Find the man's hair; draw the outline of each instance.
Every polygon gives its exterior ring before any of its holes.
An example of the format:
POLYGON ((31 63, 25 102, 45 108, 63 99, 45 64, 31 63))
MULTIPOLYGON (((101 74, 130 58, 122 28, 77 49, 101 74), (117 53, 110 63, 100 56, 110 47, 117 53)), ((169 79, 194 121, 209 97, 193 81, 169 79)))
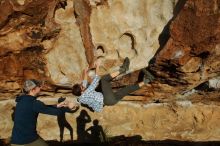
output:
POLYGON ((73 84, 72 93, 73 95, 80 96, 81 94, 81 90, 82 92, 81 87, 81 85, 79 84, 75 84, 74 86, 73 84))
POLYGON ((37 87, 40 87, 42 83, 40 81, 33 79, 28 79, 27 81, 26 79, 23 85, 23 89, 24 93, 28 94, 26 93, 28 93, 33 89, 37 87))

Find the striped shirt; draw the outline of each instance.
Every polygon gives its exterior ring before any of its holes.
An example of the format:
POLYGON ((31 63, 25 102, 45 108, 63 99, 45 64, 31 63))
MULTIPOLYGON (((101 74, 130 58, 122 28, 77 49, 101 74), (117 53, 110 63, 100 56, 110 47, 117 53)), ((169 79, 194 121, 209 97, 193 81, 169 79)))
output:
POLYGON ((78 101, 81 103, 85 104, 92 108, 95 112, 101 112, 103 108, 103 94, 100 92, 95 91, 95 90, 98 85, 100 80, 100 76, 96 75, 95 76, 92 82, 88 87, 82 94, 79 98, 78 96, 78 101))

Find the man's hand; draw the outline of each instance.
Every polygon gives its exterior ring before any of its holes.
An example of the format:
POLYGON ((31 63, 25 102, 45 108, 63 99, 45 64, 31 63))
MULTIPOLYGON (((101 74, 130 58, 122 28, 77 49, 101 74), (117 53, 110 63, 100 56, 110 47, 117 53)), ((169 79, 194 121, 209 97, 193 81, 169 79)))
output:
POLYGON ((68 107, 70 110, 74 110, 78 108, 79 108, 79 104, 75 102, 70 102, 68 103, 68 107))
POLYGON ((65 100, 65 101, 62 102, 58 104, 57 105, 58 108, 65 107, 69 108, 70 110, 74 110, 78 108, 79 106, 79 104, 78 103, 65 100))
POLYGON ((96 74, 98 74, 100 65, 101 64, 100 60, 98 60, 94 63, 96 74))
POLYGON ((61 103, 57 104, 57 108, 66 107, 67 107, 67 101, 62 101, 64 102, 59 102, 61 103))
POLYGON ((81 79, 83 80, 87 80, 88 76, 87 78, 88 74, 87 76, 89 68, 88 65, 83 71, 83 73, 81 79))

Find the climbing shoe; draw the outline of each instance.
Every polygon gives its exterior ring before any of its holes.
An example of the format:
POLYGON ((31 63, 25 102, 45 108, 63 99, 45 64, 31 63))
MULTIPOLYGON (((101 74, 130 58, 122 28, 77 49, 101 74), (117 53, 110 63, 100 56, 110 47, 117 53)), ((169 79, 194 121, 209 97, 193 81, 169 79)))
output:
POLYGON ((130 61, 128 57, 127 56, 124 60, 123 65, 122 63, 122 67, 121 65, 119 71, 121 73, 124 73, 129 70, 130 61))
POLYGON ((144 79, 143 80, 145 84, 147 84, 153 81, 154 79, 155 81, 155 78, 149 71, 144 68, 145 69, 142 69, 143 74, 144 72, 144 79))

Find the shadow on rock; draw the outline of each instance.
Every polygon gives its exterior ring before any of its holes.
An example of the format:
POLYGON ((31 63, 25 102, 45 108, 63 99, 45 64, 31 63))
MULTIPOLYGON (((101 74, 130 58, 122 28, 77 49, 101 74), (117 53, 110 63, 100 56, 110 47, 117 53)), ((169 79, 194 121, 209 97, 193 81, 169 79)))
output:
MULTIPOLYGON (((189 141, 168 140, 156 141, 143 141, 141 136, 137 135, 138 136, 126 137, 122 135, 121 136, 111 137, 108 142, 97 144, 94 145, 96 146, 218 146, 220 145, 220 141, 199 141, 195 142, 189 141)), ((80 144, 76 141, 67 141, 62 143, 58 141, 48 141, 46 142, 50 145, 48 146, 80 146, 89 145, 93 145, 95 144, 93 143, 80 143, 80 144)), ((9 146, 9 144, 4 139, 0 139, 0 146, 9 146)))

